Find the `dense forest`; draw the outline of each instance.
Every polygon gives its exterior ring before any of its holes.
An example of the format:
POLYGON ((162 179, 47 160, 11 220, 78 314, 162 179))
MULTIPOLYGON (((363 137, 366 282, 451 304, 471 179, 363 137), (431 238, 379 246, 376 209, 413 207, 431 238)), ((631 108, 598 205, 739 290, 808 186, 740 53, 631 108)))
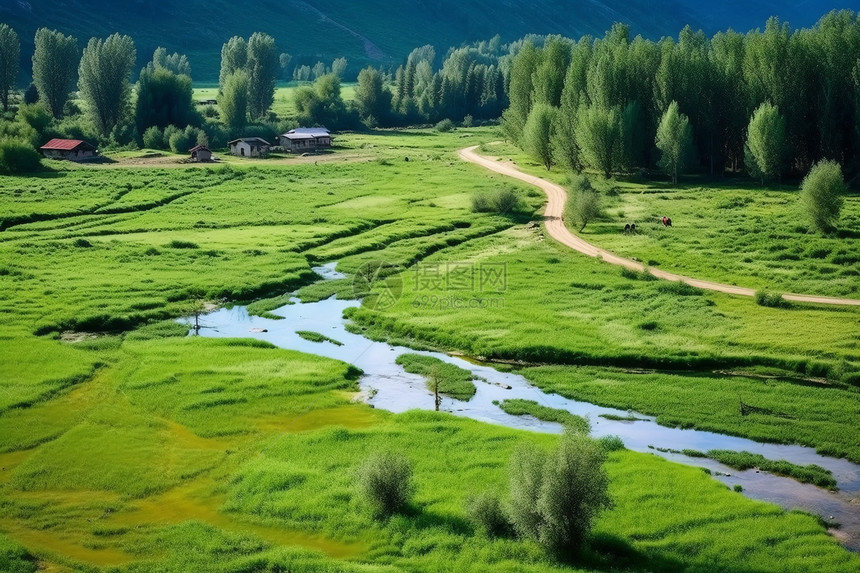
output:
POLYGON ((549 163, 558 162, 578 171, 585 166, 607 173, 654 167, 663 158, 655 145, 664 122, 685 122, 688 142, 681 146, 690 167, 715 175, 745 166, 763 178, 777 178, 786 173, 800 176, 822 157, 840 162, 851 173, 858 171, 857 154, 860 143, 860 22, 852 11, 828 13, 811 29, 792 30, 789 25, 770 18, 765 28, 745 34, 728 31, 709 38, 686 27, 676 39, 666 38, 657 43, 638 37, 631 39, 628 28, 618 24, 601 39, 584 37, 577 41, 553 37, 540 47, 527 43, 513 61, 509 78, 510 107, 505 113, 505 125, 511 137, 540 156, 538 135, 553 142, 549 163), (542 116, 551 118, 542 132, 536 133, 542 116))
POLYGON ((344 58, 315 66, 293 66, 293 75, 306 80, 295 92, 295 117, 280 117, 270 112, 277 80, 283 77, 292 57, 279 51, 272 36, 257 32, 246 39, 236 36, 222 46, 219 105, 198 109, 192 98, 191 68, 187 56, 159 48, 131 85, 137 52, 132 38, 116 34, 105 40, 94 39, 80 52, 75 38, 42 28, 36 34, 33 60, 33 84, 17 107, 11 101, 21 46, 13 29, 0 25, 1 96, 6 113, 0 135, 35 147, 52 137, 97 138, 103 146, 169 147, 178 152, 197 141, 221 148, 229 138, 240 135, 269 136, 300 124, 325 125, 333 130, 442 123, 471 125, 501 118, 506 134, 548 167, 558 163, 577 172, 589 167, 606 175, 663 167, 674 181, 685 170, 717 175, 744 170, 764 181, 804 175, 819 159, 837 160, 851 176, 858 171, 857 153, 860 142, 860 21, 853 11, 833 11, 811 28, 795 29, 773 17, 764 28, 742 34, 728 30, 709 37, 686 26, 677 37, 654 41, 632 35, 628 26, 618 23, 602 37, 529 36, 505 45, 500 37, 447 51, 438 63, 434 46, 416 47, 397 69, 367 67, 359 72, 353 101, 343 102, 340 83, 348 65, 344 58), (77 87, 79 99, 68 97, 77 87))

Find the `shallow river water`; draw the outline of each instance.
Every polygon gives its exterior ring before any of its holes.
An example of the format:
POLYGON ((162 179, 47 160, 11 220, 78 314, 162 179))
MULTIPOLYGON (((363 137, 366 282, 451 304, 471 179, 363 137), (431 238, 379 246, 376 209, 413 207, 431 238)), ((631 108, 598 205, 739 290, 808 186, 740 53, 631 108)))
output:
MULTIPOLYGON (((676 462, 710 469, 716 478, 728 486, 741 485, 745 496, 774 503, 787 509, 796 508, 807 510, 841 526, 834 534, 851 550, 860 552, 860 466, 844 460, 820 456, 810 447, 759 443, 751 440, 708 432, 670 428, 658 425, 652 417, 567 399, 558 395, 544 393, 518 374, 500 372, 489 366, 476 364, 441 353, 415 351, 408 348, 375 342, 346 330, 342 312, 361 303, 333 299, 304 304, 298 301, 273 311, 285 320, 272 320, 249 315, 244 307, 222 308, 202 318, 200 335, 210 337, 251 337, 267 341, 279 347, 337 359, 354 365, 365 372, 359 383, 370 405, 394 412, 434 408, 434 399, 420 376, 405 372, 394 360, 403 353, 415 353, 433 356, 472 372, 476 379, 477 393, 468 403, 444 397, 441 410, 480 421, 538 432, 559 433, 562 426, 528 417, 508 415, 492 402, 515 398, 532 400, 549 407, 562 409, 590 419, 593 436, 618 435, 629 450, 652 453, 676 462), (712 460, 659 451, 655 448, 676 450, 691 449, 702 451, 713 449, 743 450, 803 465, 814 463, 831 470, 838 483, 839 492, 830 492, 808 484, 754 470, 737 471, 712 460), (318 332, 343 344, 309 342, 295 333, 302 330, 318 332), (605 420, 600 414, 631 415, 645 420, 635 422, 605 420)), ((316 270, 326 278, 337 278, 337 273, 329 265, 316 270)))

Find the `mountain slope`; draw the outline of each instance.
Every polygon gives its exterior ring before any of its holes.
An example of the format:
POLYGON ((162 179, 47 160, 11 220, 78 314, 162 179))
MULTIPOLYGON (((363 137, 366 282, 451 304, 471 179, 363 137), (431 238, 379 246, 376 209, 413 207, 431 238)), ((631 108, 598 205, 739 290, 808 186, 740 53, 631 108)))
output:
POLYGON ((625 0, 618 2, 591 0, 361 0, 256 0, 250 3, 221 0, 124 0, 0 0, 0 20, 13 26, 22 38, 22 54, 27 61, 32 51, 32 39, 37 27, 47 26, 76 36, 82 48, 90 37, 120 32, 134 37, 140 63, 147 60, 158 45, 190 55, 195 81, 217 80, 221 45, 234 34, 246 37, 258 30, 274 36, 280 49, 294 55, 293 64, 313 65, 319 59, 329 64, 335 57, 346 56, 353 73, 365 65, 396 64, 403 60, 412 48, 431 43, 442 56, 448 47, 500 35, 504 41, 516 40, 526 34, 601 35, 617 20, 630 25, 633 33, 656 39, 666 35, 675 36, 686 23, 710 33, 730 27, 740 31, 763 26, 768 15, 778 15, 798 27, 811 25, 830 8, 859 8, 860 0, 831 5, 827 2, 779 2, 775 0, 735 0, 705 4, 691 0, 625 0))

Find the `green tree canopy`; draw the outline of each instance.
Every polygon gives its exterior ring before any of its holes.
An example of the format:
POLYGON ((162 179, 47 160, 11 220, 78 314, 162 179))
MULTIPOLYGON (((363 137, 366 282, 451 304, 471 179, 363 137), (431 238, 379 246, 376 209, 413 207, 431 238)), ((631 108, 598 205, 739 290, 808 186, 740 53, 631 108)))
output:
POLYGON ((827 232, 835 229, 844 200, 844 196, 847 191, 844 181, 841 167, 837 162, 825 160, 820 162, 813 167, 803 181, 801 187, 801 203, 811 226, 818 231, 827 232))
POLYGON ((577 225, 578 229, 580 233, 586 228, 587 224, 600 216, 601 212, 601 200, 599 192, 593 188, 588 178, 581 174, 574 177, 571 188, 571 194, 565 207, 565 215, 567 220, 577 225))
POLYGON ((201 119, 194 106, 191 77, 183 74, 179 75, 165 67, 161 67, 151 62, 141 71, 137 89, 137 98, 135 112, 135 118, 138 132, 142 134, 149 126, 156 126, 162 129, 168 125, 175 125, 182 128, 190 124, 198 124, 201 119))
POLYGON ((166 69, 175 74, 191 77, 191 67, 186 55, 177 53, 168 54, 166 49, 162 47, 158 47, 154 53, 152 62, 154 66, 166 69))
POLYGON ((248 108, 248 91, 249 79, 247 73, 242 69, 238 69, 225 78, 219 103, 223 121, 231 131, 237 132, 247 126, 248 108))
POLYGON ((247 46, 247 70, 249 82, 249 112, 254 119, 264 118, 274 100, 274 92, 279 69, 279 56, 274 39, 269 35, 257 32, 250 37, 247 46))
POLYGON ((514 142, 519 144, 521 140, 526 121, 532 106, 533 76, 540 62, 540 55, 532 42, 526 42, 514 58, 510 73, 509 84, 509 93, 510 105, 503 115, 505 130, 514 142))
POLYGON ((607 178, 611 177, 612 172, 616 169, 620 155, 621 135, 620 110, 616 107, 606 108, 594 105, 590 106, 582 105, 578 111, 575 130, 575 136, 581 150, 584 163, 590 167, 601 172, 607 178))
POLYGON ((33 81, 38 91, 40 100, 43 101, 53 116, 58 118, 63 116, 63 110, 73 83, 79 60, 77 40, 71 36, 67 36, 57 31, 40 28, 35 34, 35 50, 32 58, 33 68, 33 81))
POLYGON ((6 24, 0 23, 0 103, 3 107, 3 111, 8 111, 10 93, 14 88, 17 78, 20 62, 20 42, 17 33, 11 27, 6 24))
POLYGON ((219 86, 223 90, 228 77, 238 70, 246 70, 248 58, 248 46, 246 41, 242 38, 238 36, 233 36, 222 46, 221 57, 221 66, 219 76, 219 86))
POLYGON ((785 160, 786 142, 786 122, 779 112, 779 108, 766 101, 756 109, 750 120, 745 151, 746 166, 752 176, 761 178, 762 185, 768 179, 776 179, 781 176, 785 160))
POLYGON ((596 441, 568 430, 561 438, 557 447, 549 453, 538 452, 533 449, 519 449, 513 457, 510 468, 510 517, 518 534, 535 540, 556 556, 568 556, 585 544, 594 521, 600 512, 613 506, 608 494, 609 479, 603 467, 607 455, 596 441))
POLYGON ((551 169, 553 162, 553 151, 552 146, 553 128, 556 121, 557 109, 546 103, 538 103, 532 109, 524 126, 523 141, 524 147, 532 157, 539 161, 547 170, 551 169))
POLYGON ((92 38, 83 52, 79 72, 79 88, 82 98, 87 102, 89 111, 95 127, 99 134, 104 137, 109 136, 114 128, 126 117, 130 101, 131 89, 129 78, 136 59, 136 51, 131 37, 114 34, 104 40, 92 38))
POLYGON ((679 175, 684 169, 692 155, 692 131, 687 116, 680 112, 677 101, 672 101, 662 118, 658 128, 655 142, 662 155, 658 165, 670 176, 673 184, 677 184, 679 175))
POLYGON ((384 88, 384 81, 382 73, 371 67, 361 70, 358 76, 358 82, 355 88, 354 101, 360 118, 366 125, 373 127, 385 123, 391 107, 392 93, 384 88))

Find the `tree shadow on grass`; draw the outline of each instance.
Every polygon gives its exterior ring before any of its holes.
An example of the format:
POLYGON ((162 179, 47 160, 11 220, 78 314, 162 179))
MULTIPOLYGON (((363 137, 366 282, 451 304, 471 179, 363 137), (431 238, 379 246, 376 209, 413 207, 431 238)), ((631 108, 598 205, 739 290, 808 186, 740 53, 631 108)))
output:
MULTIPOLYGON (((628 540, 612 535, 603 533, 594 536, 589 546, 580 552, 565 563, 588 569, 607 572, 626 571, 638 571, 656 573, 674 573, 688 569, 695 564, 688 561, 680 561, 672 557, 661 555, 657 552, 649 552, 638 550, 632 546, 628 540)), ((728 563, 708 564, 723 573, 760 573, 756 570, 737 566, 728 563)))
MULTIPOLYGON (((612 573, 620 571, 659 573, 674 573, 688 569, 692 563, 654 552, 641 551, 632 546, 628 540, 609 534, 601 533, 593 537, 587 547, 575 553, 554 557, 558 563, 582 569, 612 573)), ((411 527, 419 531, 436 529, 458 536, 476 536, 480 535, 469 521, 463 518, 426 511, 415 505, 409 505, 400 516, 408 520, 411 527)), ((761 573, 756 570, 724 563, 719 565, 719 570, 725 573, 761 573)), ((504 534, 496 537, 502 539, 513 539, 517 538, 511 530, 504 534)))

